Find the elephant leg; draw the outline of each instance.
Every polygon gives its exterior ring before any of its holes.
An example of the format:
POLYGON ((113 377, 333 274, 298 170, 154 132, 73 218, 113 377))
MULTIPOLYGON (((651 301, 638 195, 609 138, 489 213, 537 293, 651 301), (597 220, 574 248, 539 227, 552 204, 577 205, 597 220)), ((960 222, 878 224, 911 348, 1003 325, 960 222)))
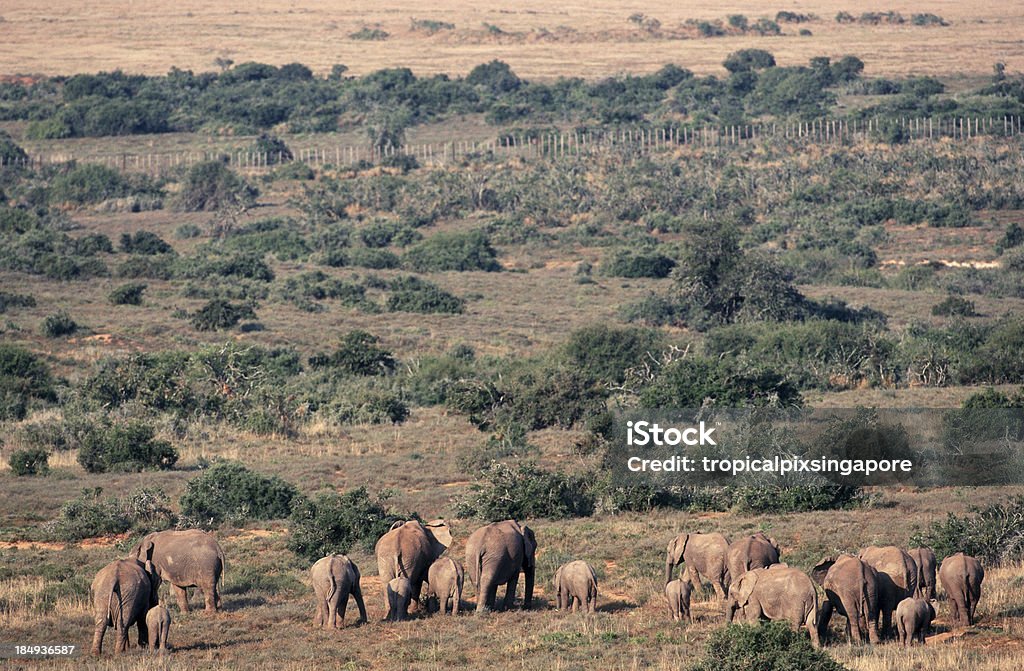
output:
POLYGON ((205 603, 205 609, 207 613, 215 613, 217 610, 217 601, 215 588, 213 585, 207 584, 200 588, 203 594, 205 603))
POLYGON ((821 641, 818 628, 816 625, 815 618, 816 613, 812 610, 806 617, 804 623, 808 632, 813 648, 821 648, 821 641))
POLYGON ((339 600, 336 592, 328 602, 327 600, 327 613, 326 628, 334 629, 338 627, 338 604, 339 600))
POLYGON ((956 597, 950 597, 948 601, 950 605, 951 613, 951 621, 954 627, 960 626, 960 610, 957 601, 956 597))
POLYGON ((367 617, 361 589, 357 581, 353 589, 352 593, 359 611, 359 622, 367 622, 367 617))
POLYGON ((118 654, 126 652, 128 645, 128 627, 121 627, 116 629, 116 639, 114 653, 118 654))
POLYGON ((693 589, 698 595, 702 593, 703 587, 699 575, 694 567, 688 563, 687 564, 686 571, 689 579, 693 587, 693 589))
POLYGON ((510 580, 506 584, 506 589, 504 601, 504 608, 506 611, 513 609, 515 598, 519 575, 517 571, 510 580))
POLYGON ((92 655, 99 655, 102 651, 102 644, 107 626, 105 619, 96 623, 91 651, 92 655))
POLYGON ((150 642, 148 627, 146 622, 145 613, 143 613, 139 618, 137 622, 138 644, 140 648, 144 648, 148 646, 150 642))
POLYGON ((189 613, 188 595, 187 588, 172 584, 172 588, 174 592, 176 600, 182 613, 189 613))
POLYGON ((348 595, 344 595, 338 602, 336 608, 336 614, 334 624, 335 627, 339 627, 343 626, 348 604, 348 595))
POLYGON ((325 600, 318 598, 317 601, 317 606, 313 621, 313 626, 316 628, 325 626, 325 600))
POLYGON ((712 580, 712 584, 715 591, 719 599, 723 601, 727 599, 727 593, 724 582, 724 578, 725 577, 721 576, 716 579, 712 580))
POLYGON ((823 601, 819 615, 818 624, 819 639, 823 639, 827 636, 828 627, 832 614, 833 608, 831 602, 827 599, 823 601))

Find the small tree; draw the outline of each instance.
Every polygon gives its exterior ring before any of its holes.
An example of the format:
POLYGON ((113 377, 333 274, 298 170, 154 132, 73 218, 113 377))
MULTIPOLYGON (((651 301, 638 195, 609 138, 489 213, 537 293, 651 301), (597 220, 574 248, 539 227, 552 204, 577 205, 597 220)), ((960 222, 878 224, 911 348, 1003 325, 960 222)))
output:
POLYGON ((250 520, 267 520, 284 518, 290 514, 293 503, 301 497, 295 486, 279 477, 262 475, 237 462, 219 462, 205 472, 189 481, 180 500, 182 514, 203 524, 218 524, 224 521, 239 522, 250 520))
POLYGON ((196 164, 187 172, 177 203, 178 209, 185 211, 207 211, 227 209, 246 209, 254 204, 258 191, 226 166, 222 161, 214 160, 196 164))
POLYGON ((289 522, 291 534, 287 544, 289 550, 311 562, 332 553, 346 553, 358 547, 368 550, 400 517, 388 511, 383 497, 372 498, 363 486, 342 494, 331 491, 320 492, 313 500, 303 499, 294 507, 289 522))
POLYGON ((256 315, 251 305, 235 304, 223 299, 218 298, 211 300, 191 316, 191 322, 194 328, 199 331, 223 330, 233 328, 243 319, 254 319, 256 315))
POLYGON ((49 472, 48 457, 48 453, 45 449, 39 448, 32 448, 13 452, 9 459, 9 464, 14 475, 19 476, 24 476, 45 475, 49 472))

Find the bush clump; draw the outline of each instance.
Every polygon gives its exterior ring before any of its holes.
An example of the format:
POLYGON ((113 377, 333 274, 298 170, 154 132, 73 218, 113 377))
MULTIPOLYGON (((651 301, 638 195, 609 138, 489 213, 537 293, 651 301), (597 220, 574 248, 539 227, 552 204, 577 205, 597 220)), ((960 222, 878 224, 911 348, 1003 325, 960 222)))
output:
POLYGON ((337 350, 330 354, 317 354, 311 357, 309 361, 311 368, 332 368, 344 374, 365 376, 382 375, 392 372, 396 365, 393 354, 378 345, 379 338, 365 331, 355 330, 343 335, 337 350))
POLYGON ((150 255, 165 254, 173 252, 173 247, 157 235, 148 231, 137 231, 133 234, 125 233, 121 236, 119 245, 122 252, 131 254, 150 255))
POLYGON ((211 300, 191 316, 190 320, 193 327, 199 331, 209 331, 230 329, 237 325, 242 319, 254 319, 256 315, 251 305, 232 303, 226 300, 217 298, 211 300))
POLYGON ((288 549, 304 559, 313 561, 332 553, 347 553, 358 547, 369 551, 377 541, 399 517, 386 509, 384 496, 372 497, 365 488, 360 487, 341 494, 331 491, 321 492, 312 499, 303 499, 295 505, 289 518, 290 536, 287 543, 288 549))
POLYGON ((948 513, 945 520, 933 523, 928 531, 914 535, 910 541, 918 546, 932 547, 939 559, 960 552, 976 557, 988 566, 1012 564, 1024 559, 1024 496, 1017 495, 1005 503, 998 503, 983 507, 974 506, 966 516, 948 513))
POLYGON ((398 277, 390 283, 389 287, 392 293, 388 297, 386 304, 387 310, 393 312, 410 312, 424 314, 462 314, 465 309, 465 300, 454 295, 444 290, 432 283, 413 276, 398 277))
POLYGON ((52 402, 57 400, 53 379, 47 366, 34 354, 16 345, 0 343, 0 421, 24 419, 30 400, 35 399, 52 402))
POLYGON ((295 486, 277 476, 266 476, 251 470, 236 462, 221 462, 213 465, 205 472, 189 481, 180 499, 181 510, 183 515, 203 525, 216 525, 226 521, 238 523, 250 520, 270 520, 288 517, 291 512, 293 503, 298 501, 300 494, 295 486))
POLYGON ((49 454, 45 449, 37 448, 31 448, 29 449, 14 451, 9 458, 8 462, 14 475, 19 476, 25 476, 46 475, 49 471, 48 458, 49 454))
POLYGON ((650 353, 660 351, 662 342, 659 332, 652 329, 627 327, 623 328, 601 325, 596 325, 577 330, 571 334, 568 341, 564 346, 564 353, 570 363, 578 370, 607 384, 622 384, 628 369, 641 365, 650 353))
POLYGON ((612 277, 633 278, 666 278, 677 264, 674 259, 654 251, 643 251, 619 250, 608 255, 602 262, 600 268, 602 274, 612 277))
POLYGON ((155 431, 152 426, 138 421, 119 425, 109 425, 96 427, 84 436, 78 455, 78 461, 89 473, 120 472, 136 472, 145 470, 173 468, 178 459, 178 453, 168 441, 154 439, 155 431))
POLYGON ((461 517, 471 517, 490 522, 508 519, 523 519, 541 517, 559 519, 590 516, 594 510, 594 499, 587 486, 586 479, 580 476, 545 470, 532 463, 520 463, 513 465, 495 462, 481 474, 482 481, 471 486, 471 491, 455 503, 456 516, 461 517))
POLYGON ((78 325, 70 316, 67 311, 62 310, 47 316, 44 320, 41 326, 42 333, 48 337, 55 338, 73 334, 77 331, 78 325))
POLYGON ((410 247, 403 256, 404 265, 415 272, 456 271, 480 271, 495 272, 503 269, 497 260, 497 252, 491 245, 486 233, 480 230, 463 233, 438 233, 410 247))
POLYGON ((689 671, 787 671, 794 669, 805 671, 846 671, 844 667, 822 650, 814 648, 803 631, 794 631, 786 622, 769 622, 761 625, 731 625, 713 632, 707 644, 704 659, 690 667, 689 671))
POLYGON ((148 286, 143 283, 130 283, 115 288, 108 296, 109 302, 114 305, 132 305, 136 306, 141 305, 143 293, 148 286))
POLYGON ((20 294, 0 291, 0 314, 6 313, 10 308, 23 307, 36 307, 36 301, 32 295, 26 294, 20 294))
POLYGON ((223 162, 215 160, 196 164, 186 174, 184 183, 178 197, 177 208, 183 211, 209 211, 233 208, 247 208, 254 205, 258 190, 228 168, 223 162))
POLYGON ((133 530, 148 533, 169 528, 176 524, 177 516, 169 509, 169 498, 161 489, 136 489, 124 497, 113 497, 101 498, 102 488, 84 489, 78 497, 63 504, 59 516, 43 525, 43 530, 46 537, 57 541, 72 542, 84 539, 122 533, 133 530))
POLYGON ((932 315, 937 316, 954 316, 973 317, 979 315, 976 311, 974 302, 959 296, 950 296, 945 299, 931 308, 932 315))

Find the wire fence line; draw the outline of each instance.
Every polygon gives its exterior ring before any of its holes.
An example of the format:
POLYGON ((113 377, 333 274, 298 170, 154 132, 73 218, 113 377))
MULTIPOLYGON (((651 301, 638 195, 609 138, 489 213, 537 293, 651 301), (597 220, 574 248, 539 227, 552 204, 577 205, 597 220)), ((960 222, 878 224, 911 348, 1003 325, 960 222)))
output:
POLYGON ((208 160, 222 160, 235 169, 250 172, 263 172, 293 161, 317 167, 329 166, 344 167, 381 164, 402 156, 414 157, 420 165, 436 166, 449 164, 471 156, 486 155, 497 157, 552 158, 625 148, 642 152, 663 150, 684 146, 709 147, 731 146, 768 139, 782 139, 812 144, 851 143, 876 139, 929 140, 948 138, 956 140, 980 137, 1016 137, 1024 134, 1021 116, 987 117, 865 119, 861 120, 826 119, 804 122, 748 124, 716 127, 656 126, 537 133, 508 132, 487 140, 454 140, 443 142, 403 144, 399 146, 341 145, 303 148, 290 157, 284 152, 260 152, 232 150, 91 154, 54 153, 5 160, 0 156, 0 167, 21 166, 41 167, 69 162, 99 164, 120 170, 160 174, 208 160))

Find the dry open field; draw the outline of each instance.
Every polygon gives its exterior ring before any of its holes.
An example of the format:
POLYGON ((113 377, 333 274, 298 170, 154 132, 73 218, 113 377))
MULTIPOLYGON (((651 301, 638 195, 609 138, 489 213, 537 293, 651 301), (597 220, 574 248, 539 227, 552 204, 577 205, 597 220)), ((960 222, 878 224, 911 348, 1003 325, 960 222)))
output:
POLYGON ((565 3, 514 0, 486 3, 464 0, 424 3, 413 0, 356 0, 300 3, 289 0, 256 0, 252 2, 168 2, 59 0, 47 4, 31 0, 8 0, 0 6, 0 73, 66 74, 118 69, 149 74, 162 74, 172 66, 199 71, 215 69, 215 58, 281 64, 300 61, 322 74, 339 62, 358 75, 384 67, 407 66, 419 74, 440 73, 464 74, 474 66, 497 57, 509 63, 519 75, 538 79, 565 76, 597 77, 620 72, 650 72, 671 61, 701 73, 717 73, 726 54, 751 45, 773 51, 781 65, 802 64, 812 56, 854 54, 866 62, 868 75, 990 73, 993 62, 1004 61, 1011 71, 1024 69, 1024 4, 1010 0, 976 3, 953 0, 902 0, 865 3, 852 0, 758 0, 711 3, 605 0, 565 3), (781 9, 820 17, 807 24, 784 24, 782 37, 735 36, 696 40, 679 25, 687 19, 722 20, 731 14, 773 18, 781 9), (837 12, 891 11, 904 14, 933 13, 945 18, 949 27, 839 25, 833 20, 837 12), (411 29, 411 19, 442 21, 455 26, 432 35, 411 29), (385 41, 357 41, 348 36, 364 27, 379 27, 391 35, 385 41), (628 18, 638 12, 661 22, 656 34, 636 27, 628 18), (797 35, 800 27, 809 28, 811 36, 797 35), (503 34, 494 34, 485 24, 497 27, 503 34))

